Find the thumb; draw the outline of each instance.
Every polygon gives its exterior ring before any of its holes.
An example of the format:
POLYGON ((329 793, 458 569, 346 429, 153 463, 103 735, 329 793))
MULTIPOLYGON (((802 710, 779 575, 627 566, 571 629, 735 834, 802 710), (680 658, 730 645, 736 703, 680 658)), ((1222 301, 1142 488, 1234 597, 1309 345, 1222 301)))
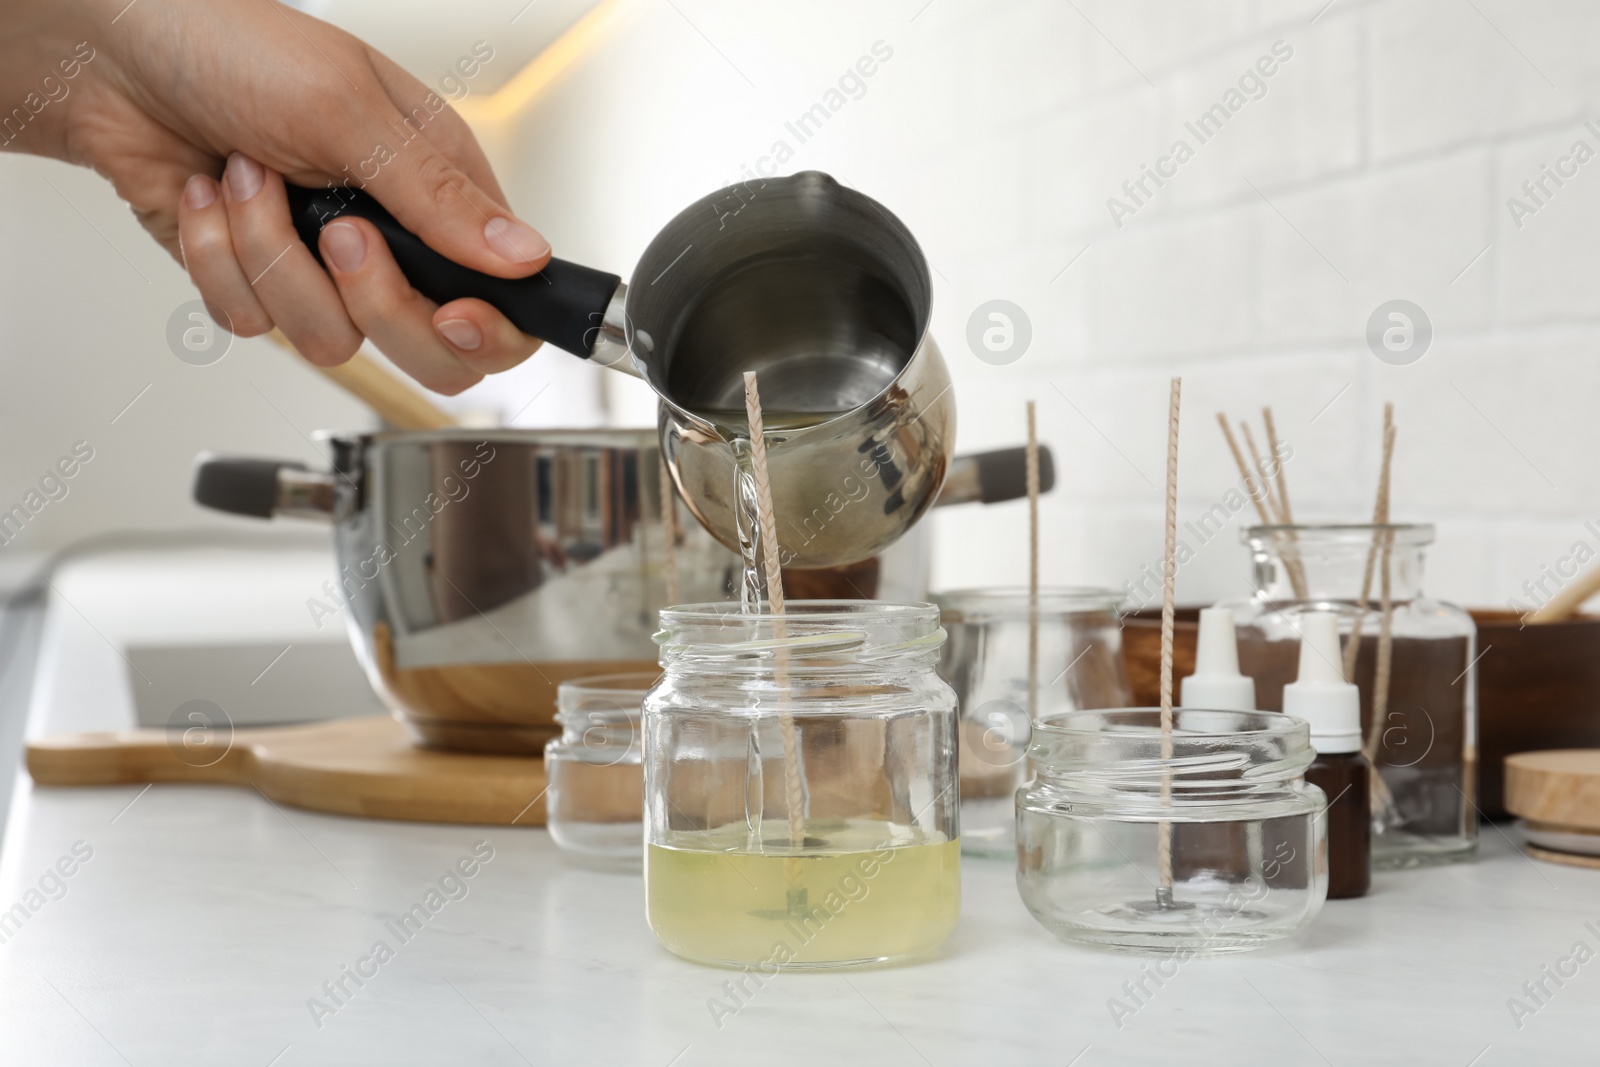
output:
POLYGON ((523 277, 544 268, 550 257, 550 244, 536 229, 519 219, 506 207, 472 181, 460 167, 395 112, 387 125, 393 135, 368 150, 353 169, 365 188, 404 226, 441 254, 463 265, 498 277, 523 277))

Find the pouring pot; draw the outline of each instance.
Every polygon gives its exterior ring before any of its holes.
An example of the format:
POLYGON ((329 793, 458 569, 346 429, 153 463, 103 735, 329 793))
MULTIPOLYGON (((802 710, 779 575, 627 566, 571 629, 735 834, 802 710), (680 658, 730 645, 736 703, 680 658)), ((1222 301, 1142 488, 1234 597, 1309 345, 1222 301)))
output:
POLYGON ((874 557, 914 524, 937 499, 953 454, 956 412, 948 370, 929 333, 931 288, 926 260, 907 227, 880 205, 817 171, 742 183, 714 192, 681 211, 647 247, 628 286, 617 276, 554 258, 538 275, 510 281, 473 271, 441 256, 404 228, 372 198, 347 186, 288 190, 297 231, 315 254, 321 226, 343 215, 363 217, 377 226, 413 287, 436 303, 471 296, 493 304, 523 331, 584 358, 642 377, 660 397, 659 441, 673 480, 696 517, 726 547, 739 549, 735 441, 746 432, 743 372, 759 374, 780 553, 784 566, 830 567, 874 557))
MULTIPOLYGON (((505 753, 536 753, 555 735, 556 687, 563 681, 596 674, 656 670, 656 612, 667 605, 667 569, 672 568, 679 603, 727 600, 737 588, 741 562, 697 524, 678 517, 669 565, 656 433, 651 430, 447 430, 323 436, 333 469, 315 472, 296 462, 201 455, 196 462, 193 497, 205 507, 258 518, 284 516, 331 520, 337 577, 305 605, 320 626, 344 619, 358 659, 374 688, 423 746, 505 753)), ((993 502, 1023 495, 1021 448, 956 458, 942 503, 993 502)), ((856 574, 844 596, 870 596, 875 587, 856 574)), ((1047 490, 1054 476, 1048 450, 1041 450, 1042 485, 1047 490)))

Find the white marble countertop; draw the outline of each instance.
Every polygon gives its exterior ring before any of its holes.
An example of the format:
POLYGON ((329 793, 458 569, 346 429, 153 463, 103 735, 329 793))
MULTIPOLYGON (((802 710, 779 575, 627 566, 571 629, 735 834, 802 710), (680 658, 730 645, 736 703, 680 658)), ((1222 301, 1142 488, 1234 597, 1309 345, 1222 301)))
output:
MULTIPOLYGON (((1048 934, 1024 911, 1006 863, 965 861, 962 923, 939 957, 915 965, 833 974, 782 974, 718 1024, 707 1005, 736 974, 680 962, 658 946, 644 922, 640 879, 567 866, 542 830, 377 823, 278 808, 257 794, 218 787, 39 789, 19 783, 0 860, 0 912, 45 882, 44 904, 0 946, 0 1064, 635 1064, 646 1065, 837 1063, 906 1064, 1383 1063, 1475 1065, 1593 1062, 1600 982, 1600 873, 1533 863, 1490 826, 1479 863, 1377 876, 1369 898, 1331 903, 1299 939, 1250 955, 1190 961, 1118 1026, 1108 1007, 1149 960, 1068 946, 1048 934), (442 874, 475 847, 494 856, 407 942, 385 925, 421 900, 442 874), (336 1006, 324 989, 384 940, 395 952, 331 1011, 314 1018, 309 999, 336 1006), (1547 968, 1569 971, 1539 1006, 1522 988, 1547 968), (1514 1020, 1511 998, 1539 1010, 1514 1020)), ((97 717, 82 706, 85 678, 70 691, 45 685, 36 697, 31 732, 65 721, 80 729, 97 717)), ((71 668, 72 638, 48 631, 55 671, 71 668)))

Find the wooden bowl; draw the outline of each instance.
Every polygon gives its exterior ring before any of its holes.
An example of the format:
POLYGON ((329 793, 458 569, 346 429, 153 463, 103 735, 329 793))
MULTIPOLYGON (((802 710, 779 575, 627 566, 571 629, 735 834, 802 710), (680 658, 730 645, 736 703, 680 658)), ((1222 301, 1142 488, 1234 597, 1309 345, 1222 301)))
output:
POLYGON ((419 745, 432 748, 514 755, 540 755, 545 745, 561 733, 556 721, 558 685, 578 678, 620 673, 659 672, 653 660, 595 660, 464 664, 408 669, 397 667, 389 626, 380 622, 374 629, 373 654, 376 667, 388 690, 406 709, 398 715, 419 745))
MULTIPOLYGON (((1141 610, 1124 615, 1122 645, 1125 664, 1129 680, 1133 707, 1158 707, 1160 702, 1161 608, 1141 610)), ((1176 622, 1174 638, 1174 681, 1175 699, 1178 680, 1193 673, 1198 633, 1199 606, 1175 608, 1176 622)))
POLYGON ((1516 612, 1476 608, 1471 612, 1478 625, 1479 752, 1480 768, 1479 808, 1487 818, 1505 818, 1510 813, 1505 803, 1505 758, 1511 754, 1538 750, 1600 747, 1600 617, 1581 616, 1558 622, 1524 625, 1516 612))

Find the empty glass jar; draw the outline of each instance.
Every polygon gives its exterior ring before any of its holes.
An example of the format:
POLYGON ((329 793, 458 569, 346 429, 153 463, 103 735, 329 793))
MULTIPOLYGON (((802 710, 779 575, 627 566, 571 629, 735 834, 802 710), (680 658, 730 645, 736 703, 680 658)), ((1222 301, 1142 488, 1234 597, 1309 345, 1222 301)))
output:
POLYGON ((1360 688, 1365 746, 1377 775, 1372 776, 1373 862, 1376 867, 1404 867, 1471 859, 1477 848, 1477 816, 1474 802, 1477 757, 1476 624, 1464 609, 1422 595, 1424 548, 1434 540, 1432 525, 1259 525, 1244 532, 1252 554, 1255 596, 1228 605, 1237 621, 1240 669, 1255 679, 1258 705, 1265 710, 1282 710, 1282 687, 1294 679, 1298 662, 1298 615, 1305 611, 1337 611, 1348 665, 1350 636, 1360 620, 1361 631, 1351 679, 1360 688), (1389 639, 1384 652, 1384 569, 1388 569, 1389 639), (1370 557, 1373 572, 1364 605, 1361 590, 1370 557))
POLYGON ((711 604, 665 609, 659 636, 666 675, 645 701, 646 901, 650 927, 668 950, 699 962, 759 969, 838 967, 879 962, 923 953, 939 945, 955 926, 960 901, 954 693, 935 671, 944 633, 934 606, 848 601, 796 601, 784 616, 740 613, 738 604, 711 604))
POLYGON ((1030 751, 1037 777, 1017 794, 1017 881, 1024 904, 1042 924, 1067 940, 1120 949, 1181 953, 1183 957, 1252 948, 1287 936, 1313 919, 1327 893, 1325 797, 1302 778, 1313 757, 1307 724, 1275 713, 1176 709, 1171 754, 1162 756, 1158 709, 1067 712, 1036 721, 1030 751))
POLYGON ((1098 588, 1044 588, 1039 591, 1036 672, 1030 693, 1029 646, 1029 596, 1026 588, 971 589, 939 594, 943 624, 949 635, 940 668, 958 694, 962 847, 964 854, 1012 857, 1015 849, 1015 792, 1032 775, 1026 758, 1032 718, 1074 710, 1122 707, 1131 703, 1118 622, 1119 594, 1098 588))
POLYGON ((578 679, 559 685, 556 721, 563 733, 545 747, 547 826, 555 843, 570 857, 585 865, 636 870, 641 864, 643 845, 642 753, 640 722, 643 699, 660 674, 639 672, 578 679))

